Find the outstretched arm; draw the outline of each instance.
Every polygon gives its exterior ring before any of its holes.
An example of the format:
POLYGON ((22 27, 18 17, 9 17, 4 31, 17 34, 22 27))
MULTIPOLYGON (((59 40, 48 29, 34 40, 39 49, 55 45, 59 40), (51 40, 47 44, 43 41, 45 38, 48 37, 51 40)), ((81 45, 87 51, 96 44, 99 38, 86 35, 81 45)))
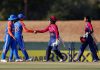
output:
POLYGON ((48 31, 49 29, 49 25, 48 27, 42 30, 36 30, 37 33, 43 33, 48 31))
POLYGON ((30 30, 26 28, 25 24, 22 22, 21 22, 23 29, 25 32, 33 33, 34 31, 35 30, 30 30))

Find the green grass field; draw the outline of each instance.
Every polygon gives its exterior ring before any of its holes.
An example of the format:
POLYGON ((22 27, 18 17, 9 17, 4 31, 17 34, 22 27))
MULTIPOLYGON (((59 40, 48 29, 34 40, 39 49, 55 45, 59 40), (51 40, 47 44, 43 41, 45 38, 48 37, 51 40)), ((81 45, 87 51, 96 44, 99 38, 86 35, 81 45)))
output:
POLYGON ((100 64, 98 61, 98 63, 96 62, 92 63, 94 62, 90 63, 86 63, 80 62, 75 63, 71 62, 70 63, 64 62, 59 63, 61 62, 9 62, 7 63, 0 63, 0 70, 100 70, 100 64))

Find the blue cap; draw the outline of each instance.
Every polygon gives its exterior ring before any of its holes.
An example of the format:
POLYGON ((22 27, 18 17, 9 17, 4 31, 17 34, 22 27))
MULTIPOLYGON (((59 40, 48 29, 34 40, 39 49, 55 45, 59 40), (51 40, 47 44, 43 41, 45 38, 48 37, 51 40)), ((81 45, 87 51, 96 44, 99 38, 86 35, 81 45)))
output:
POLYGON ((16 16, 12 14, 13 15, 9 15, 11 16, 7 19, 11 21, 12 20, 16 20, 18 18, 16 16))
POLYGON ((18 14, 18 18, 20 19, 24 19, 26 17, 22 14, 18 14))

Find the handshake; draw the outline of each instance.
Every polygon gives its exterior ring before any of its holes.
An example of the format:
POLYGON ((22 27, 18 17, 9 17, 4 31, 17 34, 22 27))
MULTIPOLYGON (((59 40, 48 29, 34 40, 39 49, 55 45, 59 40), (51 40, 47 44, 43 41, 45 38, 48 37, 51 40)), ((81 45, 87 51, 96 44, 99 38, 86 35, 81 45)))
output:
POLYGON ((35 29, 33 33, 35 33, 35 34, 39 31, 36 30, 35 29))
POLYGON ((38 30, 34 30, 33 33, 37 34, 38 32, 38 30))

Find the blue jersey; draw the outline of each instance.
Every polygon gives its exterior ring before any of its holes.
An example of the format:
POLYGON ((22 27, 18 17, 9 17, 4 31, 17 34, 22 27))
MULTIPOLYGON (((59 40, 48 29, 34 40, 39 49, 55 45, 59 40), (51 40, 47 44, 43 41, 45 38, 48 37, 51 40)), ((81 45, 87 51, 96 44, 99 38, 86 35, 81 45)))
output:
MULTIPOLYGON (((6 27, 5 32, 4 42, 3 51, 1 58, 1 59, 5 59, 6 57, 7 52, 8 52, 9 48, 9 46, 12 51, 13 52, 9 52, 13 55, 14 53, 15 59, 19 59, 19 57, 17 53, 17 48, 15 46, 15 41, 12 36, 11 34, 15 35, 13 34, 15 33, 14 24, 10 21, 9 21, 6 27), (10 30, 9 31, 9 29, 10 29, 10 30)), ((10 56, 10 60, 14 57, 10 56)))
POLYGON ((20 21, 18 21, 14 23, 15 31, 14 35, 16 36, 14 37, 22 36, 22 33, 23 29, 22 25, 20 21))
MULTIPOLYGON (((5 41, 7 36, 9 36, 10 40, 12 38, 8 33, 8 29, 9 21, 7 25, 6 24, 5 32, 4 41, 5 41)), ((11 25, 11 31, 14 36, 14 24, 11 22, 10 21, 11 25)))
POLYGON ((20 22, 22 21, 18 21, 14 23, 15 31, 14 35, 16 39, 16 43, 15 46, 19 45, 20 48, 23 54, 24 54, 25 60, 29 59, 28 53, 26 52, 24 42, 22 35, 23 28, 24 24, 22 23, 20 22))

